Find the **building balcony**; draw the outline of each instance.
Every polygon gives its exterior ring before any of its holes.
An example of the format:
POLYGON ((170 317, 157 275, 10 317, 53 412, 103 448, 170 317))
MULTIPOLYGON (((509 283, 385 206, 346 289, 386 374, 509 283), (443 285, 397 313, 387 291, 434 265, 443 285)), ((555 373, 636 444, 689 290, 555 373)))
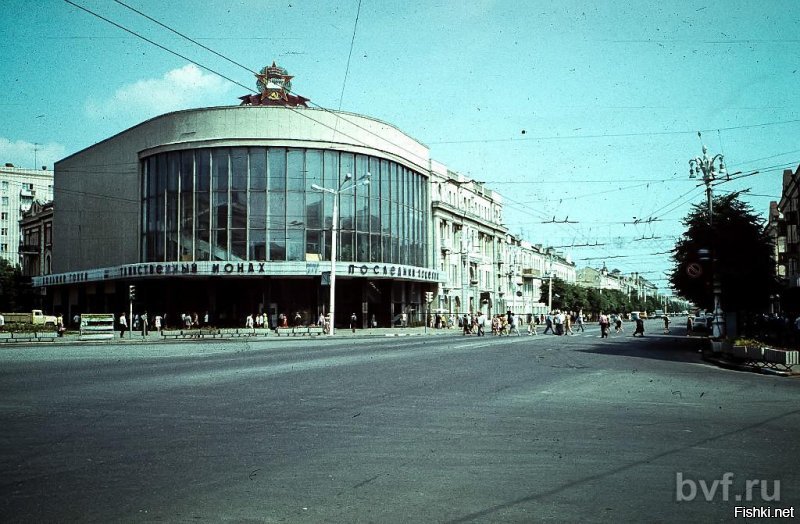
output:
POLYGON ((442 240, 441 244, 440 245, 440 249, 442 253, 447 254, 452 252, 452 242, 449 240, 442 240))
POLYGON ((40 246, 31 244, 20 244, 18 251, 20 255, 36 255, 40 254, 40 246))

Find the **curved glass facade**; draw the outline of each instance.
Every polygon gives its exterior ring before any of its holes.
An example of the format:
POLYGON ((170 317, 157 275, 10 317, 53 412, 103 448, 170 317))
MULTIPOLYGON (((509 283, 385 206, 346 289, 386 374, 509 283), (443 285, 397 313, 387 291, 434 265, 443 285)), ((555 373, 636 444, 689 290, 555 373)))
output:
POLYGON ((333 194, 312 190, 312 184, 333 189, 340 187, 349 172, 355 180, 370 172, 370 183, 340 193, 339 241, 337 259, 342 261, 391 263, 427 267, 427 180, 423 175, 397 163, 375 157, 338 151, 273 147, 228 147, 198 149, 161 153, 142 159, 141 258, 142 262, 223 261, 287 261, 330 260, 333 194))

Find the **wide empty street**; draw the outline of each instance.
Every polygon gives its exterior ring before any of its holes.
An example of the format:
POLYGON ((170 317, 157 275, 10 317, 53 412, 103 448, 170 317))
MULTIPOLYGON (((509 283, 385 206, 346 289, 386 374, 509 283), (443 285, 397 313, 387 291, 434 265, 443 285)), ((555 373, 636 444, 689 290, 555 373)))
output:
POLYGON ((796 379, 721 369, 701 360, 699 340, 677 330, 663 337, 652 323, 645 338, 632 338, 630 323, 626 333, 600 339, 596 325, 574 336, 466 337, 454 330, 421 336, 207 341, 143 344, 110 342, 93 345, 62 345, 0 348, 0 494, 1 522, 86 521, 257 522, 732 522, 737 506, 791 508, 800 501, 799 472, 800 382, 796 379))

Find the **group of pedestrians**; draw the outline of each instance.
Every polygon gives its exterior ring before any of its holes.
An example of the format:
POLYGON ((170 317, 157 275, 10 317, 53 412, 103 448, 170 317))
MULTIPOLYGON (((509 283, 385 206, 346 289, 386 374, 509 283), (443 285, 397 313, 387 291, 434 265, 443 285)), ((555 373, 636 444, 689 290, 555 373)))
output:
MULTIPOLYGON (((141 313, 134 313, 131 321, 128 317, 128 313, 122 312, 117 319, 118 326, 120 331, 120 337, 124 337, 125 332, 129 331, 137 331, 141 332, 142 336, 147 336, 152 329, 159 334, 167 325, 168 314, 157 314, 151 318, 147 310, 141 313)), ((191 313, 184 313, 179 315, 178 326, 185 329, 194 329, 210 325, 210 316, 207 310, 201 320, 197 312, 191 313)))
POLYGON ((572 327, 575 326, 575 330, 584 332, 584 316, 582 310, 577 311, 579 312, 555 310, 544 316, 543 320, 545 327, 543 334, 551 334, 559 336, 570 335, 574 335, 572 327))
MULTIPOLYGON (((623 316, 620 314, 614 314, 608 315, 601 311, 598 317, 598 321, 601 331, 601 338, 608 338, 611 327, 613 325, 616 333, 624 333, 623 320, 623 316)), ((634 318, 635 324, 635 328, 632 336, 636 337, 638 335, 642 337, 644 336, 644 322, 642 318, 638 316, 634 318)), ((666 325, 664 326, 668 326, 668 320, 666 325)))
POLYGON ((585 332, 583 311, 576 312, 556 310, 545 315, 527 314, 516 314, 509 310, 504 314, 493 315, 490 320, 485 313, 469 314, 464 314, 459 319, 459 325, 462 329, 464 335, 474 335, 483 336, 488 328, 494 336, 522 336, 521 328, 525 326, 526 334, 530 336, 539 334, 538 326, 544 324, 545 328, 542 334, 551 334, 559 336, 574 334, 573 325, 576 331, 585 332))

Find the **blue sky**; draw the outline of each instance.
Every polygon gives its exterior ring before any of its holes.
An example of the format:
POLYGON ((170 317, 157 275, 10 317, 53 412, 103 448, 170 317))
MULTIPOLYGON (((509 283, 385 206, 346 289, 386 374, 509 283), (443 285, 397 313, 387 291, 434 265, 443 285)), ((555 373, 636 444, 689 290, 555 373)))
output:
MULTIPOLYGON (((766 213, 770 201, 779 199, 782 169, 800 166, 800 93, 800 39, 795 34, 800 15, 800 3, 793 1, 578 2, 574 1, 374 1, 306 1, 176 1, 126 0, 128 4, 254 71, 275 61, 294 75, 293 89, 319 106, 355 112, 388 121, 429 146, 436 159, 500 192, 505 198, 505 220, 512 232, 545 245, 605 244, 597 247, 563 248, 579 264, 639 271, 663 288, 668 256, 691 204, 703 202, 703 188, 688 178, 688 160, 702 152, 697 130, 712 153, 724 152, 729 172, 760 173, 719 185, 717 191, 750 190, 746 199, 758 212, 766 213), (568 219, 570 224, 541 223, 568 219)), ((0 76, 0 160, 24 167, 46 165, 155 115, 184 108, 235 104, 248 90, 146 42, 61 0, 0 2, 4 74, 0 76)), ((184 40, 111 0, 72 0, 247 87, 256 87, 250 72, 184 40)))

